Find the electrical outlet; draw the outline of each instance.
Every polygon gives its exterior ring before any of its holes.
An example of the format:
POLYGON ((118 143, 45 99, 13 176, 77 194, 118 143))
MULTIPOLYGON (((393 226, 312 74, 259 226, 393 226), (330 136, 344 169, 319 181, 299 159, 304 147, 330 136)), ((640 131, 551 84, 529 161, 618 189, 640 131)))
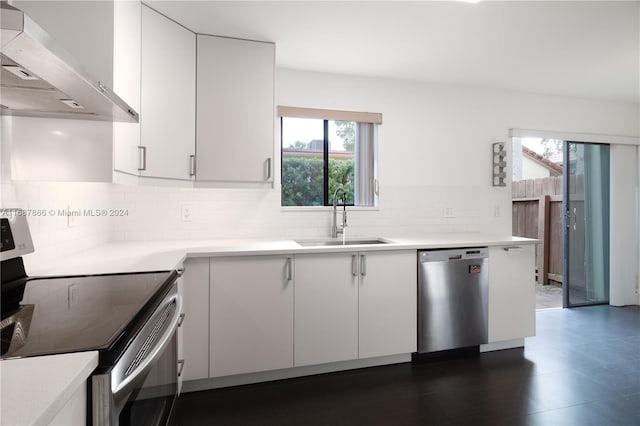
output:
POLYGON ((181 220, 184 222, 189 222, 193 221, 193 206, 189 204, 183 204, 181 207, 181 220))
POLYGON ((455 218, 455 212, 453 207, 447 207, 443 209, 443 217, 446 218, 455 218))
POLYGON ((500 206, 499 204, 495 204, 494 207, 494 217, 498 218, 501 217, 501 211, 500 206))

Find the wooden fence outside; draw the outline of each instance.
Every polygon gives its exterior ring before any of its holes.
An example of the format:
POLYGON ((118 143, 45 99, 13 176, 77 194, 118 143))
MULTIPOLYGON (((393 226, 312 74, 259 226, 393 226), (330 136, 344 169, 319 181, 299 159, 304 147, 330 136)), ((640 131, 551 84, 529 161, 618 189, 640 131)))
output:
POLYGON ((563 220, 562 196, 563 192, 563 178, 561 176, 524 180, 512 183, 512 235, 538 239, 542 242, 536 246, 536 279, 538 283, 549 284, 561 284, 563 271, 563 220))

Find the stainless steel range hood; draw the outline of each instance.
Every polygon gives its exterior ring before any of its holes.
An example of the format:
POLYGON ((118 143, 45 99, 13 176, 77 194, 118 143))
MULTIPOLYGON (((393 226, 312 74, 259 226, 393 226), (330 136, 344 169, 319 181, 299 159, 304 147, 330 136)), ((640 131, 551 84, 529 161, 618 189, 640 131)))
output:
POLYGON ((2 1, 0 5, 0 20, 1 24, 0 45, 2 71, 0 77, 0 107, 2 115, 80 119, 126 122, 138 122, 138 114, 107 86, 83 70, 82 66, 66 51, 62 48, 39 26, 21 11, 2 1))

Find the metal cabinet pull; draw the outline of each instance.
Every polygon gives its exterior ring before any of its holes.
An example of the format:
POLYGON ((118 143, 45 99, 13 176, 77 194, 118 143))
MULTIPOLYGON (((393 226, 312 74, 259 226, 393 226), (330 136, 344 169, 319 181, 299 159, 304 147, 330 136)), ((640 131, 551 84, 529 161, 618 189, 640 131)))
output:
POLYGON ((178 363, 178 372, 177 376, 180 377, 182 376, 183 369, 185 364, 185 360, 178 360, 177 365, 178 363))
POLYGON ((287 277, 287 281, 291 282, 293 277, 292 274, 292 258, 288 258, 286 259, 287 277))
POLYGON ((357 268, 357 255, 352 255, 351 270, 352 268, 352 276, 356 277, 358 273, 357 268))
POLYGON ((185 318, 186 314, 185 313, 181 313, 179 317, 179 321, 178 322, 177 327, 181 327, 185 318))
POLYGON ((139 162, 138 171, 142 171, 146 170, 146 146, 138 146, 139 154, 139 162))
POLYGON ((360 263, 361 275, 364 276, 366 275, 366 257, 363 253, 361 256, 360 254, 360 263))
POLYGON ((196 173, 195 155, 190 155, 189 158, 190 158, 189 175, 190 177, 194 177, 196 173))
POLYGON ((267 158, 265 162, 266 166, 266 174, 265 172, 266 177, 265 180, 268 181, 271 179, 272 175, 272 160, 269 156, 269 158, 267 158))

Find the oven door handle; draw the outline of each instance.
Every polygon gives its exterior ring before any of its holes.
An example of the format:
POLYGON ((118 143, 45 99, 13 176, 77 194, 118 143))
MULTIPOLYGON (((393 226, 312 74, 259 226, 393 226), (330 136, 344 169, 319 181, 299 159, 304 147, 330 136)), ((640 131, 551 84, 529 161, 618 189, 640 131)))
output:
POLYGON ((173 295, 168 303, 176 303, 174 314, 170 321, 169 325, 165 330, 163 335, 155 346, 145 357, 135 369, 123 380, 119 383, 112 383, 112 390, 115 400, 120 400, 117 395, 128 390, 133 385, 137 383, 138 378, 145 379, 145 373, 149 370, 151 365, 162 353, 170 341, 177 327, 182 309, 182 302, 178 295, 173 295))

